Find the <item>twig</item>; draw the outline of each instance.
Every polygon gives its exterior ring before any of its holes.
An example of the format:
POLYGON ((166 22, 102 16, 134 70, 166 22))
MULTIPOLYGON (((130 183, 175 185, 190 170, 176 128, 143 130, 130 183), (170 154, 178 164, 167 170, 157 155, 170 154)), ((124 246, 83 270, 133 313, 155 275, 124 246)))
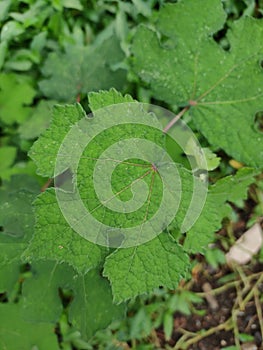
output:
POLYGON ((46 183, 41 187, 41 192, 43 192, 49 187, 53 180, 51 177, 50 179, 48 179, 46 183))
POLYGON ((182 344, 186 344, 187 339, 189 336, 188 334, 184 334, 177 342, 175 346, 171 349, 175 350, 179 350, 184 349, 184 345, 182 344))
POLYGON ((242 307, 245 308, 245 305, 251 300, 254 295, 255 291, 255 289, 257 289, 259 284, 263 281, 263 275, 261 271, 261 275, 245 298, 242 303, 242 307))
POLYGON ((190 107, 191 106, 187 106, 185 107, 171 120, 163 130, 164 133, 167 133, 170 128, 179 120, 190 107))
MULTIPOLYGON (((223 330, 228 331, 232 329, 234 333, 235 342, 236 348, 241 348, 239 337, 239 331, 237 323, 237 319, 238 313, 240 309, 244 309, 247 304, 251 299, 254 295, 261 331, 263 335, 263 320, 261 307, 259 297, 259 292, 258 288, 259 284, 263 281, 263 277, 262 272, 258 272, 248 276, 242 275, 242 279, 238 281, 232 281, 221 287, 211 290, 210 294, 217 294, 223 292, 229 288, 234 286, 239 288, 241 283, 245 284, 243 288, 240 292, 239 290, 241 300, 236 299, 232 311, 230 318, 223 323, 204 331, 202 330, 196 333, 191 332, 185 329, 180 328, 177 330, 183 334, 172 349, 175 350, 184 350, 189 348, 189 346, 219 331, 223 330), (259 277, 252 288, 250 287, 249 282, 257 277, 259 277), (243 296, 247 293, 250 288, 250 291, 243 300, 243 296)), ((200 296, 205 296, 205 292, 200 293, 195 293, 200 296)), ((263 346, 263 340, 262 343, 263 346)))
MULTIPOLYGON (((233 281, 229 282, 224 285, 219 287, 212 290, 211 290, 210 294, 217 295, 215 294, 219 294, 232 287, 234 287, 238 284, 241 284, 242 282, 242 280, 238 280, 240 281, 233 281)), ((263 272, 259 272, 250 275, 246 277, 249 281, 263 274, 261 273, 263 272)), ((201 297, 205 297, 205 292, 198 292, 195 294, 201 297)))
POLYGON ((234 335, 235 344, 237 348, 237 349, 241 349, 241 347, 239 339, 239 331, 237 323, 237 315, 239 310, 237 310, 233 309, 232 312, 231 316, 232 320, 233 329, 234 335))
POLYGON ((257 312, 258 318, 259 323, 261 332, 261 348, 263 348, 263 317, 262 313, 261 304, 259 298, 259 292, 258 288, 255 288, 254 292, 254 296, 255 304, 257 312))
POLYGON ((202 287, 203 290, 205 294, 205 297, 212 310, 217 310, 219 306, 217 301, 213 294, 211 294, 212 289, 210 284, 207 282, 205 282, 202 287))
MULTIPOLYGON (((191 345, 198 342, 204 338, 205 338, 215 333, 216 332, 223 330, 228 330, 232 328, 232 319, 231 316, 228 320, 223 323, 209 329, 205 331, 198 332, 197 335, 190 339, 185 341, 181 346, 181 343, 179 348, 177 344, 180 342, 177 342, 176 346, 172 349, 177 350, 182 349, 186 349, 191 345)), ((181 337, 180 340, 182 339, 181 337)))

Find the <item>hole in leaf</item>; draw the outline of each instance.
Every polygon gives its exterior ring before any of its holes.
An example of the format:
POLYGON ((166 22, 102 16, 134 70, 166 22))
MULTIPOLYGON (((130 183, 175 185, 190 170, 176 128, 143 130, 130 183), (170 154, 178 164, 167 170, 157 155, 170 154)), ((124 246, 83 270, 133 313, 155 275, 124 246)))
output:
POLYGON ((59 288, 58 291, 59 296, 61 300, 63 307, 66 308, 69 306, 73 299, 73 293, 71 289, 61 288, 59 288))
POLYGON ((262 6, 262 0, 256 0, 255 2, 254 17, 258 18, 262 18, 263 17, 262 6))
POLYGON ((263 133, 263 111, 259 111, 261 112, 256 113, 255 118, 255 126, 256 130, 262 133, 263 133))
POLYGON ((22 265, 21 264, 20 271, 21 274, 31 271, 31 267, 29 263, 26 263, 22 265))
POLYGON ((7 303, 8 301, 7 293, 5 291, 4 293, 0 293, 0 303, 7 303))
POLYGON ((175 39, 170 37, 163 34, 161 34, 159 39, 161 47, 165 48, 163 49, 171 50, 175 48, 177 44, 176 40, 175 39))
POLYGON ((263 68, 263 59, 261 59, 260 61, 259 59, 259 64, 260 68, 263 68))
POLYGON ((226 24, 223 29, 220 30, 214 34, 213 33, 213 38, 225 51, 229 51, 230 49, 230 44, 228 40, 226 35, 228 30, 228 26, 226 24))
MULTIPOLYGON (((155 1, 155 3, 153 7, 154 10, 159 10, 163 7, 164 3, 164 1, 162 0, 159 0, 155 1)), ((179 1, 177 0, 170 0, 167 2, 172 3, 176 3, 179 1)))
MULTIPOLYGON (((223 1, 223 5, 224 9, 227 14, 229 20, 236 20, 242 16, 243 14, 244 16, 244 12, 248 10, 248 5, 246 0, 233 0, 229 1, 223 1)), ((253 9, 253 8, 251 8, 251 12, 248 14, 252 15, 253 9)), ((253 3, 251 0, 252 4, 251 4, 254 8, 253 4, 253 3)))

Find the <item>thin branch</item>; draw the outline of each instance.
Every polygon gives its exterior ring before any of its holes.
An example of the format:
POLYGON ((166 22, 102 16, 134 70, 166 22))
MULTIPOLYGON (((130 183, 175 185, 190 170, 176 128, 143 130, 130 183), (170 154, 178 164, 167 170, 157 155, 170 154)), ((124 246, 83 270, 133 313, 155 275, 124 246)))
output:
MULTIPOLYGON (((261 332, 262 338, 263 336, 263 317, 262 313, 261 304, 259 297, 259 291, 257 287, 254 291, 254 296, 255 304, 257 312, 259 324, 260 326, 261 332)), ((263 349, 263 339, 261 339, 261 346, 263 349)))
POLYGON ((181 118, 190 107, 191 106, 187 106, 185 107, 171 120, 163 130, 164 133, 167 133, 170 128, 181 118))

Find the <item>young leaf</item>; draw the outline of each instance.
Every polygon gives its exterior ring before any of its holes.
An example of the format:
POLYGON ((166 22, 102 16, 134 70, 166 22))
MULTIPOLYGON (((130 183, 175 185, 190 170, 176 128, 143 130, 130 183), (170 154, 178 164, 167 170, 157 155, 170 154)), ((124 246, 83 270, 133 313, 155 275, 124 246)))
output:
POLYGON ((186 106, 190 113, 197 128, 208 140, 212 145, 223 149, 234 158, 249 166, 262 167, 263 147, 263 135, 256 129, 254 120, 255 116, 263 102, 263 94, 262 85, 263 71, 260 63, 263 55, 263 22, 258 20, 247 17, 235 22, 227 34, 230 45, 230 50, 226 51, 214 41, 212 35, 223 27, 225 20, 225 14, 220 0, 184 0, 174 4, 168 4, 161 9, 159 13, 155 31, 142 26, 136 31, 132 48, 134 70, 151 88, 153 96, 172 105, 186 106))

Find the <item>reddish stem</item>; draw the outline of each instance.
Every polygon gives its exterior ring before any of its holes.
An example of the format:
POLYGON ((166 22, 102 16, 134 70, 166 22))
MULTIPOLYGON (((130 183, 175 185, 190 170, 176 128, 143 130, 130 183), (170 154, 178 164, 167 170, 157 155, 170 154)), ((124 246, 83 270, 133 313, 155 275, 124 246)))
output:
POLYGON ((185 107, 171 120, 163 130, 164 133, 167 133, 170 128, 179 120, 190 107, 190 103, 189 105, 185 107))

